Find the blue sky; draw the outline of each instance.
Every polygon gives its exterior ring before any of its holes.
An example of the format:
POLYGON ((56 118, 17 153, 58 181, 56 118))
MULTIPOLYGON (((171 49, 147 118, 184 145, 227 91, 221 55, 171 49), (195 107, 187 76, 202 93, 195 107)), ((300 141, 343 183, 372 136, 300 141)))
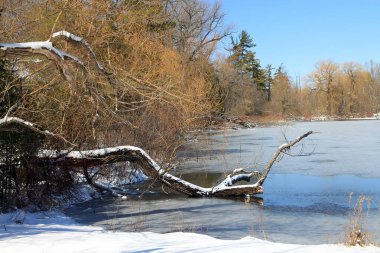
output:
MULTIPOLYGON (((340 63, 352 61, 364 64, 370 60, 380 63, 380 0, 219 0, 226 15, 224 23, 233 25, 233 31, 239 32, 244 29, 252 36, 257 46, 255 50, 263 66, 270 64, 278 67, 282 62, 291 76, 304 76, 313 70, 316 63, 322 60, 330 60, 340 63)), ((215 2, 215 0, 207 0, 207 2, 215 2)), ((224 43, 230 43, 229 39, 224 43)))

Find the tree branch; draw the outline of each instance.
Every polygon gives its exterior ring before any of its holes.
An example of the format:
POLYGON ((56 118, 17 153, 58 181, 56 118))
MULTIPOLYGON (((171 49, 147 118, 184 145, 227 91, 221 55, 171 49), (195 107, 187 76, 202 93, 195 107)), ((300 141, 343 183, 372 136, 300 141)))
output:
POLYGON ((59 139, 71 145, 71 146, 75 146, 75 145, 67 140, 63 137, 59 135, 57 135, 47 130, 42 130, 39 126, 35 124, 21 119, 17 117, 10 117, 6 116, 6 117, 0 119, 0 131, 8 126, 12 124, 15 124, 26 128, 34 132, 45 136, 49 136, 55 138, 55 139, 59 139))
POLYGON ((275 153, 272 157, 270 161, 267 165, 265 169, 262 174, 261 178, 258 180, 257 184, 261 186, 264 182, 272 166, 277 159, 279 155, 283 152, 288 150, 293 146, 300 142, 300 141, 308 136, 314 132, 310 131, 297 138, 293 141, 289 143, 281 144, 275 153))

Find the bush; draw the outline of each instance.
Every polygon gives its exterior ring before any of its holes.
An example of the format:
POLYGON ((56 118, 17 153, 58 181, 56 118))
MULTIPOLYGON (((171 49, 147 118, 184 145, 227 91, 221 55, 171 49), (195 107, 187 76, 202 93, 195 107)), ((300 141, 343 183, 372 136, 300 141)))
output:
POLYGON ((54 205, 53 196, 57 194, 61 194, 69 191, 74 182, 73 175, 68 168, 64 168, 52 167, 47 164, 35 163, 33 159, 46 142, 45 138, 39 134, 33 133, 25 129, 12 127, 5 130, 0 131, 0 211, 5 211, 14 208, 22 208, 28 205, 35 205, 39 208, 44 209, 48 208, 54 205))

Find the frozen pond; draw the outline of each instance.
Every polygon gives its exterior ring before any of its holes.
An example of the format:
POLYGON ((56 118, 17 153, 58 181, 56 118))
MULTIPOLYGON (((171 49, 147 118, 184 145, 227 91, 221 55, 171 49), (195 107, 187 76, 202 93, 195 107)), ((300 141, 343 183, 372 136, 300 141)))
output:
POLYGON ((157 185, 153 185, 140 199, 136 198, 151 182, 135 186, 134 195, 129 196, 129 200, 113 199, 94 200, 67 210, 68 214, 75 218, 78 222, 103 226, 108 229, 128 231, 143 231, 166 232, 182 231, 203 233, 220 238, 239 238, 250 235, 280 242, 313 244, 343 242, 345 233, 348 228, 351 209, 358 197, 363 194, 371 198, 371 205, 365 209, 365 228, 372 236, 372 240, 380 243, 380 120, 362 121, 310 122, 291 124, 287 126, 223 131, 206 134, 200 137, 179 153, 180 164, 174 173, 188 180, 204 186, 211 186, 226 173, 237 167, 246 167, 252 170, 261 170, 279 145, 284 142, 284 138, 292 139, 310 130, 317 132, 307 138, 303 145, 293 150, 294 155, 301 153, 306 156, 285 156, 280 162, 274 165, 264 185, 264 194, 252 199, 248 202, 243 199, 191 198, 175 193, 169 193, 157 185))

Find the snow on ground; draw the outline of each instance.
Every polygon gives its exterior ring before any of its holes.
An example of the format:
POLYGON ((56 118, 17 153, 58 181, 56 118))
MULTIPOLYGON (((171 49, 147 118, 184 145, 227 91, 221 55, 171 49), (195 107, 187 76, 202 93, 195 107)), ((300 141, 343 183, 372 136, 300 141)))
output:
POLYGON ((45 213, 41 212, 32 214, 20 212, 0 215, 0 252, 39 252, 105 252, 193 252, 258 252, 263 253, 270 252, 315 253, 313 252, 364 253, 380 252, 380 249, 373 246, 363 248, 358 246, 349 248, 342 245, 301 245, 276 243, 257 239, 250 237, 246 237, 239 240, 220 240, 204 235, 189 233, 179 233, 159 234, 150 232, 138 233, 114 232, 106 231, 101 228, 92 226, 83 226, 78 224, 63 214, 58 212, 51 212, 45 213), (23 221, 23 224, 15 224, 16 220, 23 221))

